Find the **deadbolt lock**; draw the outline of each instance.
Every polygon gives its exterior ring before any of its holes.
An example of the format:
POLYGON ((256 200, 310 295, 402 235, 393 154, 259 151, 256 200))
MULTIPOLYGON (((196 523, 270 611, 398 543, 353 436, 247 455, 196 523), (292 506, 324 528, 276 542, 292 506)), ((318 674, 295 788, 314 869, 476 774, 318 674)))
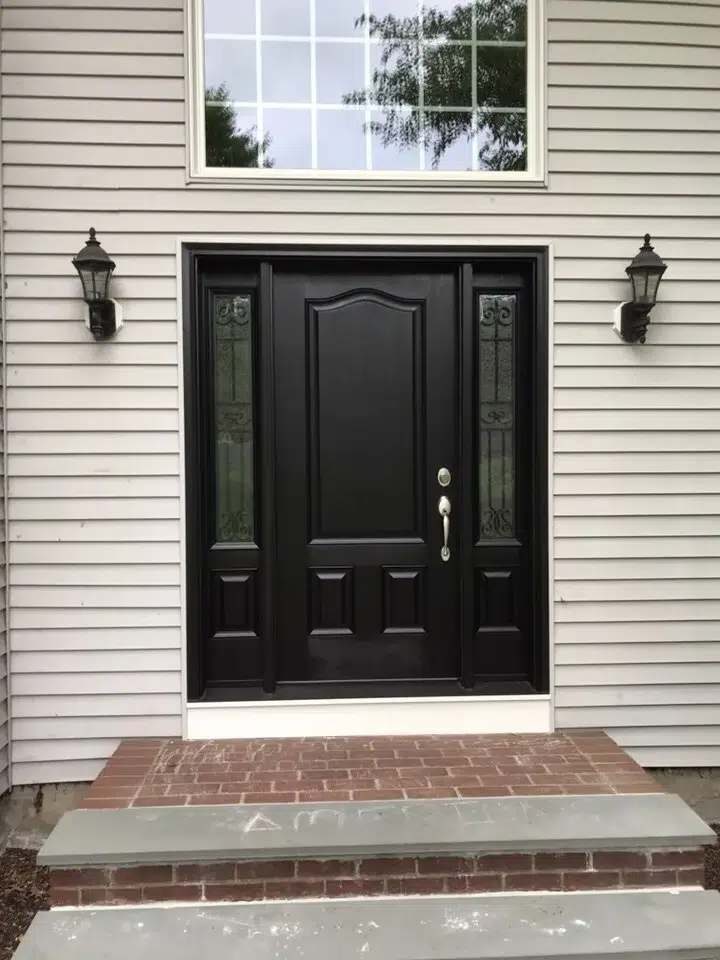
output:
POLYGON ((438 484, 442 487, 446 487, 450 485, 451 481, 451 474, 448 468, 444 467, 441 467, 437 475, 438 484))

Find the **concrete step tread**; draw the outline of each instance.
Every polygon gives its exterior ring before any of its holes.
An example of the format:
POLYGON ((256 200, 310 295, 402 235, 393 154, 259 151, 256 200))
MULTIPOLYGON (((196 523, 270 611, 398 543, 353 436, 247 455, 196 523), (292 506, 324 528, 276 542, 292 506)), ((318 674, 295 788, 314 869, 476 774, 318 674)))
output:
POLYGON ((622 849, 689 848, 716 842, 716 835, 679 797, 669 794, 517 797, 370 802, 186 806, 103 810, 76 810, 64 816, 42 849, 38 862, 51 867, 148 863, 214 862, 243 860, 458 854, 472 853, 622 849))
POLYGON ((645 958, 655 960, 717 960, 720 956, 720 899, 715 891, 653 892, 445 897, 327 901, 281 901, 270 903, 57 910, 37 916, 15 954, 15 960, 178 960, 211 957, 215 960, 268 960, 279 957, 283 960, 420 960, 517 960, 564 958, 645 958))

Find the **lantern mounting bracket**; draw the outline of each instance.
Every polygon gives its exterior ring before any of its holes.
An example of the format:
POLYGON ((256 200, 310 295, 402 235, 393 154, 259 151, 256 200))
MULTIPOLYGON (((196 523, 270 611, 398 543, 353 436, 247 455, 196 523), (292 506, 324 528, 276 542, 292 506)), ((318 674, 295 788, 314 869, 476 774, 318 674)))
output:
POLYGON ((121 305, 113 299, 104 299, 87 303, 86 312, 86 325, 97 342, 103 341, 115 335, 124 325, 121 305))
POLYGON ((636 304, 632 301, 627 301, 618 305, 615 311, 614 323, 613 327, 622 340, 628 343, 637 343, 644 344, 646 340, 647 328, 649 324, 649 314, 651 307, 636 304))

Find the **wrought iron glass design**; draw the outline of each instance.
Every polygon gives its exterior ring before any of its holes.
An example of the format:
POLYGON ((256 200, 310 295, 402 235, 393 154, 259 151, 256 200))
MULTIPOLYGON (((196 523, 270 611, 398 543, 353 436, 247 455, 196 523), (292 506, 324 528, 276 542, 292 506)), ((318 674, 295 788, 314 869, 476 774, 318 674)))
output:
POLYGON ((252 351, 253 304, 250 295, 222 295, 214 299, 215 438, 216 534, 220 542, 252 542, 254 538, 253 414, 252 351))
POLYGON ((274 167, 278 169, 421 171, 523 171, 527 169, 527 5, 530 0, 204 0, 205 156, 209 167, 274 167))
POLYGON ((495 539, 512 538, 515 534, 515 365, 516 295, 479 295, 478 376, 479 390, 479 534, 481 539, 495 539))

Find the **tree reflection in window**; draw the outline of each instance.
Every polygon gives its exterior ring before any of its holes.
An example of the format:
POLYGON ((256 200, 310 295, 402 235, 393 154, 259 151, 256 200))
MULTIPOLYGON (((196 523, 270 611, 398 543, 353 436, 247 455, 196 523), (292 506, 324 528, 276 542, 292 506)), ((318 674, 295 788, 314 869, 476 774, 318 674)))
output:
POLYGON ((479 0, 468 4, 458 4, 448 11, 424 7, 422 17, 362 15, 357 22, 367 27, 370 38, 380 42, 380 63, 373 73, 369 89, 348 94, 344 102, 380 107, 384 113, 380 119, 370 121, 370 129, 385 146, 394 144, 405 149, 419 145, 427 154, 434 168, 457 140, 470 141, 479 170, 526 170, 527 161, 526 81, 527 0, 479 0))
POLYGON ((228 542, 251 542, 254 538, 254 505, 252 377, 252 301, 249 295, 224 295, 215 297, 214 310, 215 405, 216 459, 216 532, 218 540, 228 542))
POLYGON ((515 385, 515 329, 516 295, 480 295, 479 300, 479 367, 478 372, 479 394, 479 510, 481 539, 512 538, 515 533, 515 457, 514 453, 515 385))
POLYGON ((207 88, 205 92, 205 145, 207 166, 212 167, 246 168, 251 167, 273 167, 272 160, 267 156, 270 145, 270 136, 266 135, 262 141, 258 140, 256 127, 245 130, 238 129, 237 117, 226 86, 221 84, 217 87, 207 88))

